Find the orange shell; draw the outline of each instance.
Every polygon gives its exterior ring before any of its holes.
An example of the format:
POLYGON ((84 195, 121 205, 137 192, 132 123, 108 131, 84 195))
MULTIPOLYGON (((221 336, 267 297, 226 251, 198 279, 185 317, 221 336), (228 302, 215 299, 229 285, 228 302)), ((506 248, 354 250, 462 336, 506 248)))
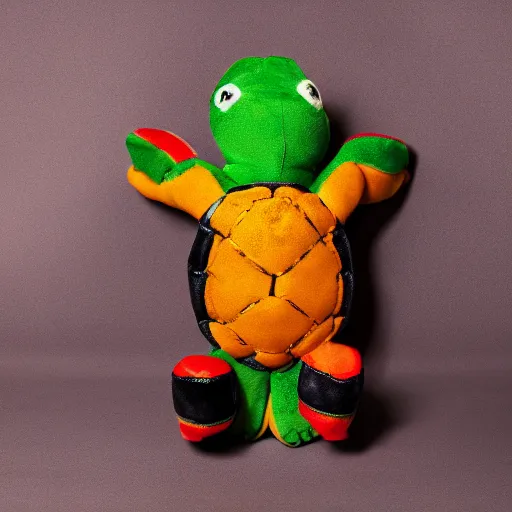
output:
MULTIPOLYGON (((236 358, 252 357, 254 361, 269 368, 279 368, 312 351, 335 334, 345 313, 342 307, 344 288, 343 275, 351 272, 351 268, 342 268, 342 261, 350 261, 350 257, 343 259, 333 239, 333 232, 340 227, 334 216, 316 194, 294 185, 257 185, 235 189, 213 206, 201 222, 214 232, 203 262, 206 281, 202 290, 191 283, 193 298, 207 317, 200 324, 220 347, 236 358), (193 297, 204 292, 204 297, 193 297)), ((191 263, 195 257, 196 246, 191 255, 191 263)), ((191 275, 200 273, 192 268, 191 275)))

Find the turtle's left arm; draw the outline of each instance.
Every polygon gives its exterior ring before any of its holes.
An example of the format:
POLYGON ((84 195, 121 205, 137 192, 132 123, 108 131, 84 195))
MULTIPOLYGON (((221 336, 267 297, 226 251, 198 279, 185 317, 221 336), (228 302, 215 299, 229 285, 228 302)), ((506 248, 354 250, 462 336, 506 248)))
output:
POLYGON ((199 219, 204 212, 231 187, 235 184, 222 170, 198 158, 196 153, 184 140, 170 132, 148 128, 143 128, 134 131, 128 135, 126 142, 133 164, 128 171, 127 177, 130 184, 144 196, 182 210, 199 219))
POLYGON ((318 194, 323 201, 331 210, 341 222, 345 222, 348 217, 358 204, 379 202, 393 196, 403 184, 409 180, 409 174, 406 169, 409 159, 409 155, 407 147, 403 141, 385 135, 375 134, 361 134, 347 140, 331 163, 320 174, 311 187, 312 191, 318 194))

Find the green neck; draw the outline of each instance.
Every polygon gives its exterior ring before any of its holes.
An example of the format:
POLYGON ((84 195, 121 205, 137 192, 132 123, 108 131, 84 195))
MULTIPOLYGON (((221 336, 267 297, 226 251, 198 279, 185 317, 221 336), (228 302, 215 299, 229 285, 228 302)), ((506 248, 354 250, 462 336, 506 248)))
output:
POLYGON ((239 185, 244 185, 261 182, 295 183, 309 188, 313 182, 316 174, 314 169, 283 168, 276 168, 272 169, 267 166, 258 164, 252 165, 240 163, 231 163, 224 166, 224 172, 234 180, 239 185))

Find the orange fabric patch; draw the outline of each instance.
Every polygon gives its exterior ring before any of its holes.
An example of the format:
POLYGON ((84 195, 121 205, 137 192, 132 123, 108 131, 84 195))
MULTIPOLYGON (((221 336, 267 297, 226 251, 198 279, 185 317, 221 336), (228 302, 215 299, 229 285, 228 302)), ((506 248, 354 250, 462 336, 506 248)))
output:
POLYGON ((292 356, 287 353, 280 353, 278 354, 261 352, 257 352, 255 358, 256 361, 262 364, 268 368, 279 368, 287 364, 292 360, 292 356))
POLYGON ((299 339, 311 329, 313 321, 284 300, 270 296, 251 306, 234 321, 227 325, 243 340, 250 345, 257 351, 272 353, 284 352, 288 347, 299 339))
POLYGON ((336 168, 328 179, 323 183, 318 192, 319 197, 343 224, 350 214, 359 203, 372 203, 381 201, 393 196, 408 178, 408 172, 404 170, 397 174, 386 173, 366 165, 361 165, 351 162, 346 162, 336 168))
POLYGON ((327 249, 326 244, 319 242, 290 271, 277 278, 275 288, 275 295, 291 301, 309 316, 319 323, 325 320, 335 309, 339 289, 337 279, 337 275, 341 269, 339 261, 331 250, 327 249))
POLYGON ((334 229, 336 225, 336 219, 329 209, 323 204, 318 194, 308 193, 301 196, 297 201, 297 203, 300 208, 308 217, 312 222, 315 228, 322 237, 334 229))
POLYGON ((146 197, 153 200, 159 201, 172 207, 180 209, 199 219, 212 204, 225 194, 217 181, 208 170, 197 165, 171 181, 158 184, 151 180, 147 175, 131 166, 128 171, 127 177, 130 184, 146 197))
POLYGON ((205 297, 207 311, 211 318, 218 321, 210 324, 212 334, 222 348, 237 359, 256 352, 255 360, 271 368, 282 366, 292 359, 290 352, 292 345, 297 356, 304 354, 332 336, 337 326, 330 316, 341 304, 343 289, 339 276, 341 261, 332 241, 332 232, 336 224, 335 217, 316 195, 287 186, 277 188, 272 196, 270 190, 262 185, 254 188, 228 194, 213 213, 209 223, 217 232, 209 256, 205 297), (316 332, 315 326, 326 321, 316 332))
POLYGON ((333 330, 334 326, 333 318, 329 317, 328 319, 316 327, 291 349, 291 354, 295 357, 299 358, 310 352, 326 341, 333 330))
POLYGON ((223 350, 235 358, 241 358, 249 356, 253 354, 254 350, 251 346, 246 344, 238 335, 225 325, 214 322, 210 322, 209 326, 212 335, 223 350))
POLYGON ((279 275, 294 264, 319 238, 318 234, 305 217, 287 198, 274 198, 256 202, 251 209, 231 231, 231 238, 246 255, 271 274, 279 275))
POLYGON ((336 168, 326 181, 323 183, 318 192, 320 198, 340 221, 344 223, 349 216, 359 203, 364 190, 365 184, 364 177, 359 168, 355 163, 347 162, 336 168))
POLYGON ((271 197, 271 191, 266 187, 254 187, 249 189, 236 192, 229 193, 218 207, 211 220, 211 226, 227 238, 234 225, 238 224, 239 217, 252 207, 255 201, 271 197))
POLYGON ((205 290, 205 302, 209 316, 222 322, 229 321, 236 317, 246 306, 269 295, 272 279, 269 275, 264 273, 247 258, 243 256, 235 248, 229 239, 223 239, 212 251, 213 260, 207 267, 208 277, 205 290))
POLYGON ((163 202, 163 191, 157 183, 150 179, 147 175, 142 172, 135 169, 133 165, 128 169, 127 176, 128 182, 140 193, 146 197, 150 199, 159 201, 163 202))
POLYGON ((173 369, 173 374, 179 377, 210 378, 229 373, 232 369, 230 365, 225 361, 221 359, 205 355, 190 355, 182 359, 173 369))
POLYGON ((354 348, 344 345, 331 342, 326 342, 311 352, 302 357, 302 360, 311 367, 328 374, 337 379, 346 379, 359 374, 362 368, 362 361, 359 352, 354 348))
POLYGON ((407 171, 403 171, 397 174, 388 174, 366 165, 359 165, 359 167, 364 176, 366 184, 365 190, 361 199, 361 202, 367 204, 381 201, 392 197, 399 189, 405 181, 408 176, 407 171))
POLYGON ((292 199, 293 201, 297 201, 301 196, 305 195, 305 192, 293 187, 291 187, 283 186, 275 190, 274 197, 286 197, 292 199))

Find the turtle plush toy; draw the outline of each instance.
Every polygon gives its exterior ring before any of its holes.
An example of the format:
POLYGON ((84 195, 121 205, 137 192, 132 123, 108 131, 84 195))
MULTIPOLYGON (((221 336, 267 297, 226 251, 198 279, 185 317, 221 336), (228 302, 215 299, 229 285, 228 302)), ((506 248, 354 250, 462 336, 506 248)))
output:
POLYGON ((128 180, 143 196, 183 210, 199 220, 199 230, 189 257, 188 270, 192 302, 200 330, 213 347, 209 355, 191 355, 183 358, 172 371, 172 393, 181 433, 186 440, 198 442, 222 432, 254 441, 269 428, 278 439, 289 446, 299 446, 318 436, 331 441, 345 439, 356 410, 363 383, 362 361, 357 350, 332 339, 348 318, 353 288, 353 272, 349 245, 343 225, 358 204, 378 202, 392 196, 407 180, 408 149, 400 139, 368 132, 348 139, 333 160, 321 172, 317 168, 328 148, 330 133, 319 90, 292 59, 274 56, 265 58, 248 57, 233 64, 219 82, 210 100, 211 131, 227 163, 222 169, 202 160, 187 143, 169 131, 146 128, 136 130, 127 137, 127 145, 133 164, 128 171, 128 180))

